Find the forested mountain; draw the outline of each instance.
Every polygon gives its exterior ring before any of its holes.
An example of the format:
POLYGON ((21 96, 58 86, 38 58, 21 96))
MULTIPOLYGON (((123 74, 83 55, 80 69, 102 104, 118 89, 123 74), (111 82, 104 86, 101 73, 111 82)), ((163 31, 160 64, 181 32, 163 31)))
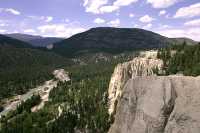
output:
POLYGON ((167 38, 160 35, 152 32, 139 29, 117 28, 113 28, 104 27, 100 28, 93 28, 85 32, 72 36, 72 37, 58 43, 57 42, 54 48, 54 51, 60 54, 67 56, 71 56, 78 55, 82 53, 93 53, 98 52, 117 53, 121 53, 125 51, 129 51, 136 50, 157 48, 165 46, 169 43, 168 42, 167 38))
POLYGON ((29 43, 33 46, 40 47, 45 47, 52 44, 60 41, 64 39, 63 38, 49 37, 45 37, 32 35, 24 34, 16 33, 12 33, 14 34, 6 34, 6 36, 14 38, 25 42, 29 43))
POLYGON ((133 28, 117 28, 105 27, 101 27, 99 28, 93 28, 87 31, 73 36, 58 43, 55 43, 55 46, 53 50, 57 53, 67 56, 73 56, 80 55, 86 53, 90 53, 103 52, 115 54, 118 53, 122 53, 125 51, 132 51, 148 49, 160 48, 172 43, 179 43, 179 39, 171 39, 152 32, 141 29, 133 28))
POLYGON ((72 63, 68 60, 60 56, 55 54, 55 53, 38 50, 39 49, 34 48, 29 44, 15 39, 1 35, 0 36, 0 99, 16 94, 21 94, 25 92, 29 89, 51 78, 51 74, 53 70, 57 67, 66 66, 64 65, 69 64, 72 63))
POLYGON ((0 47, 8 47, 23 48, 31 48, 32 46, 31 45, 27 43, 13 38, 2 35, 0 35, 0 47))

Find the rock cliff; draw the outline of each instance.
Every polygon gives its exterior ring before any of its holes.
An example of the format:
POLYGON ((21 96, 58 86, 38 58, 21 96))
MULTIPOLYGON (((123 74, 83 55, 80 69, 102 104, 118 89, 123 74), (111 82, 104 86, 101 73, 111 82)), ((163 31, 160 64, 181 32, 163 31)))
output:
POLYGON ((109 133, 200 133, 200 77, 171 76, 165 76, 161 77, 155 76, 147 76, 145 77, 135 77, 127 82, 122 92, 121 93, 121 97, 118 101, 115 118, 114 124, 110 127, 109 133))
MULTIPOLYGON (((115 110, 116 104, 117 106, 117 101, 121 96, 122 91, 123 87, 128 80, 137 76, 147 76, 154 75, 154 70, 156 69, 161 70, 163 65, 163 61, 158 59, 152 58, 151 59, 148 55, 148 59, 147 57, 137 57, 132 60, 132 61, 117 65, 111 78, 108 91, 109 95, 108 97, 109 99, 109 113, 112 114, 115 110)), ((144 52, 142 55, 144 56, 144 52)))

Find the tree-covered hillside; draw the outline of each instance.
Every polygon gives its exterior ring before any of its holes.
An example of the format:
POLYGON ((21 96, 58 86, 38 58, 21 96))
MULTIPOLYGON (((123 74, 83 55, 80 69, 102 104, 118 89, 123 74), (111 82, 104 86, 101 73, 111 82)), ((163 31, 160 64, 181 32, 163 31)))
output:
POLYGON ((190 39, 184 38, 173 38, 173 39, 165 37, 156 33, 142 29, 134 28, 118 28, 104 27, 101 27, 97 28, 93 28, 85 32, 77 34, 69 38, 57 43, 55 43, 53 51, 54 51, 59 54, 69 57, 73 57, 90 53, 105 52, 105 53, 116 54, 123 53, 129 51, 131 51, 155 49, 161 48, 173 43, 179 43, 183 41, 189 42, 191 44, 196 44, 196 42, 190 39))
POLYGON ((26 92, 27 90, 32 88, 47 80, 52 78, 51 72, 54 70, 58 67, 65 66, 71 63, 70 61, 62 57, 55 54, 55 53, 43 51, 33 48, 28 44, 24 42, 14 39, 7 37, 1 35, 0 38, 0 100, 4 98, 6 98, 13 95, 22 94, 26 92))
POLYGON ((86 53, 106 52, 107 53, 117 54, 122 53, 126 51, 131 51, 142 50, 147 49, 160 48, 167 45, 169 41, 168 42, 168 38, 165 37, 155 33, 141 29, 118 28, 101 27, 103 28, 94 28, 82 33, 73 36, 65 40, 55 44, 55 48, 53 50, 57 53, 66 56, 75 56, 86 53))
POLYGON ((170 74, 183 74, 189 76, 196 76, 200 75, 200 43, 197 45, 187 45, 187 43, 185 42, 181 45, 171 45, 170 47, 164 48, 159 50, 158 54, 158 58, 159 58, 163 59, 165 66, 165 70, 167 75, 170 74))
MULTIPOLYGON (((96 132, 99 133, 105 133, 108 131, 111 121, 108 114, 107 93, 107 89, 109 84, 110 78, 115 66, 119 62, 116 60, 109 63, 103 63, 103 62, 95 64, 83 65, 84 66, 77 65, 64 68, 71 73, 70 74, 71 82, 64 83, 60 83, 57 88, 53 89, 50 93, 50 100, 43 109, 37 112, 29 112, 27 108, 23 109, 23 111, 20 110, 20 113, 12 112, 6 117, 1 119, 1 133, 23 133, 27 132, 32 133, 74 133, 78 131, 92 133, 96 132), (62 114, 59 114, 59 105, 62 110, 62 114)), ((25 103, 26 107, 33 107, 28 105, 32 102, 25 103)))

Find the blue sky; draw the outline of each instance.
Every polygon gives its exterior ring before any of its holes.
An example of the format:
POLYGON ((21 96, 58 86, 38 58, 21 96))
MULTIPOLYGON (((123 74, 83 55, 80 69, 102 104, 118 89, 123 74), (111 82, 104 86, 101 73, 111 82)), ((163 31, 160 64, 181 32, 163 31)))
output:
POLYGON ((87 30, 93 27, 116 27, 137 28, 141 28, 153 31, 166 36, 171 37, 188 37, 198 41, 200 41, 200 0, 0 0, 0 34, 11 33, 22 33, 46 36, 69 37, 74 34, 87 30))

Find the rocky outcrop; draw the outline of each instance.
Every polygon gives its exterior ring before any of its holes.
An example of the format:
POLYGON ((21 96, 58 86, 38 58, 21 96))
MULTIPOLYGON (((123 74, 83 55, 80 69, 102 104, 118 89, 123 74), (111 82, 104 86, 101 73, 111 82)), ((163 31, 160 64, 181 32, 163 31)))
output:
POLYGON ((114 124, 111 127, 109 133, 200 133, 200 77, 171 76, 166 76, 161 77, 155 76, 148 76, 146 77, 136 77, 128 81, 123 89, 122 94, 117 106, 114 124))
POLYGON ((115 108, 117 104, 117 99, 121 97, 121 95, 123 87, 128 80, 135 77, 140 76, 149 76, 154 75, 154 70, 156 69, 161 70, 163 65, 163 61, 158 59, 146 57, 136 57, 138 58, 134 58, 132 61, 121 64, 120 64, 116 67, 112 76, 111 79, 108 91, 109 96, 109 113, 112 114, 115 110, 115 108))

